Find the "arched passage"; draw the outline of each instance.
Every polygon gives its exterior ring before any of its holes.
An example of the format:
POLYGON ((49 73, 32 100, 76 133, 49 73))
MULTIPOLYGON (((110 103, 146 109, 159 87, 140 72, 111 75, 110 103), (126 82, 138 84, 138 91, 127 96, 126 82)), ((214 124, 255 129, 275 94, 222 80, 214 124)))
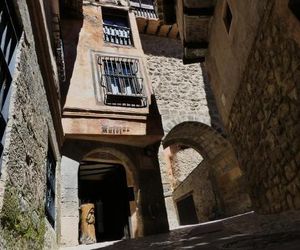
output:
MULTIPOLYGON (((95 219, 94 227, 97 242, 112 240, 119 240, 123 238, 135 237, 135 233, 138 229, 137 206, 134 193, 138 193, 138 189, 136 173, 134 164, 128 156, 119 150, 108 147, 103 148, 93 150, 84 156, 80 164, 78 174, 78 197, 80 201, 82 210, 86 204, 91 204, 95 207, 95 211, 94 215, 95 219)), ((86 239, 82 231, 80 239, 81 243, 88 243, 89 239, 86 239)), ((83 226, 81 222, 79 229, 83 226)))
MULTIPOLYGON (((162 143, 164 148, 168 150, 169 154, 173 155, 187 148, 191 148, 197 151, 204 158, 196 168, 192 169, 186 179, 173 191, 173 198, 177 204, 177 208, 182 207, 192 206, 192 200, 198 215, 198 221, 203 221, 232 215, 244 212, 250 210, 250 200, 242 180, 242 174, 232 146, 224 137, 212 128, 202 123, 189 121, 177 125, 167 134, 162 143), (204 208, 201 200, 207 200, 210 192, 212 197, 211 208, 204 208), (209 189, 207 184, 203 185, 203 182, 208 180, 211 185, 209 189), (205 216, 200 213, 207 213, 205 216)), ((177 211, 180 217, 180 211, 177 211)))
POLYGON ((78 233, 79 216, 78 207, 80 206, 79 201, 79 182, 78 173, 83 165, 95 164, 96 171, 102 172, 102 167, 106 168, 115 165, 122 166, 125 173, 126 182, 131 196, 129 203, 130 207, 129 219, 130 237, 138 237, 150 234, 164 232, 168 230, 165 206, 163 202, 163 193, 156 152, 155 148, 142 148, 126 145, 103 142, 72 139, 67 139, 64 144, 61 173, 62 177, 61 191, 62 201, 61 212, 62 230, 61 228, 62 242, 66 245, 76 245, 80 237, 78 233), (106 164, 111 166, 103 166, 106 164))

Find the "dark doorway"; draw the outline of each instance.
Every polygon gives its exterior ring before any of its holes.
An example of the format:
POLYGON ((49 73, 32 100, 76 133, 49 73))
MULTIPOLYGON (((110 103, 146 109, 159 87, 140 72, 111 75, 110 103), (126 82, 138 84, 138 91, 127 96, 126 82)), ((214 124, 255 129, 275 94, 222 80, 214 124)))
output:
POLYGON ((126 178, 126 173, 123 165, 85 162, 86 163, 81 164, 79 174, 79 189, 78 191, 81 204, 92 203, 95 205, 95 227, 97 242, 117 240, 130 237, 129 222, 130 211, 128 197, 128 190, 126 178))
POLYGON ((198 220, 192 195, 190 195, 177 202, 177 207, 179 218, 180 225, 185 225, 194 224, 198 223, 198 220))

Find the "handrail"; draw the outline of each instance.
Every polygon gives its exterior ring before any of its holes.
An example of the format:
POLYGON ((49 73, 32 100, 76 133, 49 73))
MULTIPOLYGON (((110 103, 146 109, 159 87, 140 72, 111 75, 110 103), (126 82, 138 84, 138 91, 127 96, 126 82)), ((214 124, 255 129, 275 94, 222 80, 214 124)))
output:
POLYGON ((113 43, 121 45, 126 45, 131 46, 132 44, 131 33, 131 29, 127 27, 115 25, 107 24, 103 23, 104 40, 107 42, 113 43))

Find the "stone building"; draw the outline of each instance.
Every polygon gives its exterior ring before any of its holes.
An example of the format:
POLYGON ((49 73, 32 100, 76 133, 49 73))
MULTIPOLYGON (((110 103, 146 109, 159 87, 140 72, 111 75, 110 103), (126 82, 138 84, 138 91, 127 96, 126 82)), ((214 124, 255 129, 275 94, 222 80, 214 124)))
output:
POLYGON ((65 136, 64 146, 62 151, 61 174, 61 245, 77 245, 80 236, 79 229, 80 214, 77 208, 87 203, 96 203, 96 241, 115 240, 125 237, 136 237, 155 233, 166 232, 168 227, 157 154, 158 148, 163 134, 160 117, 146 66, 145 58, 140 41, 135 11, 129 8, 127 1, 122 1, 118 4, 113 1, 83 1, 81 5, 73 6, 66 3, 62 6, 61 25, 65 56, 66 70, 66 83, 63 90, 63 101, 62 120, 65 136))
POLYGON ((300 205, 299 200, 300 196, 299 155, 300 150, 299 135, 299 58, 300 48, 299 1, 288 0, 262 1, 239 1, 231 0, 209 1, 179 0, 175 1, 157 0, 157 8, 160 19, 166 24, 178 24, 184 53, 183 58, 185 63, 196 62, 205 62, 205 66, 211 86, 225 131, 236 153, 252 203, 253 209, 262 214, 276 214, 293 210, 299 211, 300 205))
POLYGON ((0 218, 1 222, 0 231, 0 249, 40 249, 44 246, 48 248, 56 248, 56 232, 54 228, 58 230, 59 224, 55 222, 58 215, 54 211, 54 207, 58 205, 58 181, 55 188, 54 181, 60 167, 60 151, 63 141, 63 133, 61 121, 60 86, 64 76, 58 72, 62 62, 59 32, 52 24, 57 23, 58 5, 49 1, 23 0, 17 1, 3 0, 0 4, 0 26, 1 94, 1 166, 0 189, 0 218), (53 16, 49 15, 50 9, 53 16))
POLYGON ((0 143, 1 163, 0 192, 0 249, 54 249, 81 244, 138 237, 165 232, 180 225, 191 224, 232 216, 253 209, 262 214, 272 214, 300 208, 299 197, 299 67, 299 3, 293 0, 257 1, 217 0, 156 0, 154 5, 152 0, 3 0, 0 4, 0 42, 1 88, 0 143))

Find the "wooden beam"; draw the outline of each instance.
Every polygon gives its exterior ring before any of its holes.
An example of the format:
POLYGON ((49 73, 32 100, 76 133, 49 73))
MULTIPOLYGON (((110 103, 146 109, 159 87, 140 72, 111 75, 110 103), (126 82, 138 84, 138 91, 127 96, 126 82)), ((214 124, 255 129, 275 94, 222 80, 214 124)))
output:
POLYGON ((214 8, 215 10, 214 6, 210 7, 200 8, 189 8, 185 6, 184 7, 183 11, 185 15, 192 16, 213 16, 214 14, 214 8))

